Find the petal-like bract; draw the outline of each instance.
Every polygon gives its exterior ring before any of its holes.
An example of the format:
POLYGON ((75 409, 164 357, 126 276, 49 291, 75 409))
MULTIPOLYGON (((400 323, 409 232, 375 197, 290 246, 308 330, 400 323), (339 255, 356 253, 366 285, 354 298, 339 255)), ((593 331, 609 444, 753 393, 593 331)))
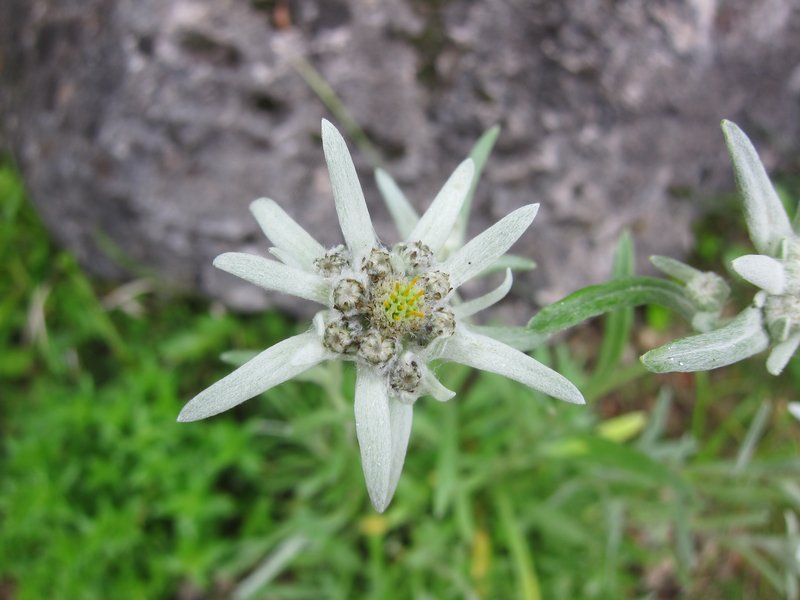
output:
POLYGON ((474 175, 474 165, 472 160, 468 158, 459 165, 437 195, 432 204, 419 221, 407 238, 406 242, 422 242, 436 254, 448 239, 462 207, 474 175))
POLYGON ((417 224, 419 220, 419 216, 414 208, 403 193, 395 181, 387 172, 379 168, 375 172, 375 180, 380 192, 384 198, 390 213, 395 223, 401 238, 406 239, 417 224))
POLYGON ((431 369, 425 366, 422 371, 422 391, 427 394, 428 394, 438 401, 443 402, 449 401, 457 394, 443 385, 438 379, 431 369))
POLYGON ((390 498, 390 477, 393 465, 393 446, 389 400, 385 383, 382 376, 374 367, 358 363, 354 405, 357 437, 359 445, 365 481, 370 499, 376 510, 383 512, 388 505, 390 498))
POLYGON ((539 208, 539 204, 532 204, 517 209, 474 238, 446 260, 442 266, 443 270, 449 273, 451 286, 457 288, 492 264, 513 245, 530 225, 535 217, 539 208))
POLYGON ((376 246, 376 238, 365 200, 351 156, 344 140, 336 128, 326 120, 322 120, 322 137, 324 153, 329 171, 336 209, 344 239, 353 257, 353 265, 358 264, 362 258, 366 257, 372 248, 376 246))
POLYGON ((794 354, 800 344, 800 332, 790 336, 786 340, 775 345, 772 349, 767 360, 767 369, 770 374, 777 376, 782 372, 788 362, 794 354))
POLYGON ((390 502, 394 494, 402 472, 412 427, 413 413, 413 405, 401 402, 394 398, 389 397, 389 410, 392 450, 391 463, 388 488, 385 502, 382 507, 375 506, 379 512, 383 512, 390 502))
POLYGON ((471 208, 472 200, 476 188, 487 161, 500 132, 500 127, 495 125, 483 133, 472 149, 469 156, 473 160, 474 166, 474 174, 470 188, 467 194, 451 238, 447 243, 449 247, 452 241, 452 247, 457 248, 462 245, 466 235, 471 208))
POLYGON ((330 291, 330 283, 318 275, 301 270, 260 256, 233 252, 220 255, 214 261, 214 266, 220 269, 266 289, 285 293, 327 305, 329 301, 330 291))
POLYGON ((251 203, 250 209, 266 236, 282 253, 287 255, 293 263, 308 271, 313 271, 313 261, 325 254, 325 249, 311 235, 272 200, 265 198, 260 198, 251 203))
POLYGON ((506 269, 506 274, 503 282, 498 287, 484 295, 456 306, 452 309, 457 318, 466 318, 475 314, 495 304, 504 298, 510 290, 513 282, 513 278, 510 269, 506 269))
POLYGON ((469 331, 465 326, 460 325, 453 336, 440 342, 430 357, 456 362, 482 370, 499 374, 519 382, 553 397, 570 403, 584 404, 585 400, 580 392, 568 379, 524 353, 486 336, 469 331))
POLYGON ((744 279, 773 295, 779 295, 783 293, 786 286, 786 279, 783 265, 777 260, 769 256, 761 255, 744 255, 732 261, 732 268, 744 279))
POLYGON ((284 340, 264 351, 228 375, 200 393, 186 404, 177 419, 182 422, 200 420, 227 410, 271 388, 292 378, 309 369, 331 355, 322 349, 319 338, 315 333, 305 333, 284 340), (307 360, 296 360, 297 355, 307 357, 307 360))

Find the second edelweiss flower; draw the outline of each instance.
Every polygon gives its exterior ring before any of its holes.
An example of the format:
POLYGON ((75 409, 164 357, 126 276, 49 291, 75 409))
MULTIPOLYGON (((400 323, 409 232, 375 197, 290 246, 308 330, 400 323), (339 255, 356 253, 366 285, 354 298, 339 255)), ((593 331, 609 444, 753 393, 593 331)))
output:
POLYGON ((738 186, 744 199, 746 220, 751 239, 759 254, 741 256, 733 261, 732 268, 744 279, 763 289, 755 297, 753 310, 760 309, 767 336, 763 336, 761 347, 754 346, 754 352, 771 347, 767 362, 767 371, 774 375, 780 374, 800 344, 800 238, 795 230, 798 224, 793 225, 764 168, 753 145, 737 125, 724 120, 722 126, 734 166, 738 186))
POLYGON ((403 242, 387 248, 377 240, 352 160, 342 137, 328 121, 322 121, 323 146, 345 244, 326 250, 271 200, 257 199, 250 208, 274 247, 269 250, 280 262, 242 253, 224 253, 214 261, 215 266, 265 288, 309 299, 326 307, 315 316, 312 329, 269 348, 192 399, 181 412, 179 421, 194 421, 222 412, 328 359, 355 361, 357 371, 355 397, 356 430, 369 497, 378 512, 386 509, 397 486, 411 432, 413 403, 424 394, 444 402, 456 395, 440 383, 427 365, 434 360, 453 361, 503 375, 554 397, 573 403, 585 402, 577 388, 567 379, 520 351, 471 329, 464 319, 502 299, 511 287, 511 271, 498 289, 471 301, 451 305, 456 288, 494 264, 533 222, 539 204, 524 205, 440 261, 436 258, 453 230, 474 176, 474 163, 468 158, 458 167, 403 242))

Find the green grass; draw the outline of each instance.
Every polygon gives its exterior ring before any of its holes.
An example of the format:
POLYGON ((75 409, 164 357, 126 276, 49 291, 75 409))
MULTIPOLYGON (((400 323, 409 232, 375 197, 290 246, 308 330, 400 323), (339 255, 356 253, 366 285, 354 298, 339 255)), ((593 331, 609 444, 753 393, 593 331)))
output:
MULTIPOLYGON (((174 419, 185 401, 230 370, 216 358, 225 350, 264 348, 304 327, 277 313, 238 317, 195 299, 164 295, 142 281, 134 292, 87 279, 70 255, 54 245, 34 214, 12 169, 0 168, 0 252, 5 274, 0 287, 0 598, 26 599, 167 598, 431 598, 571 599, 592 598, 780 598, 797 592, 797 567, 785 520, 800 510, 800 425, 785 412, 800 382, 799 360, 780 379, 766 376, 762 357, 709 375, 645 375, 634 359, 644 337, 673 335, 637 325, 624 353, 615 339, 597 361, 602 339, 596 325, 579 330, 563 345, 537 353, 591 393, 588 407, 562 405, 499 377, 444 364, 439 373, 460 394, 446 405, 425 399, 418 403, 407 463, 394 502, 383 516, 373 513, 365 493, 351 412, 353 373, 330 368, 281 386, 229 412, 203 422, 179 425, 174 419)), ((628 334, 620 318, 606 321, 617 336, 628 334)))

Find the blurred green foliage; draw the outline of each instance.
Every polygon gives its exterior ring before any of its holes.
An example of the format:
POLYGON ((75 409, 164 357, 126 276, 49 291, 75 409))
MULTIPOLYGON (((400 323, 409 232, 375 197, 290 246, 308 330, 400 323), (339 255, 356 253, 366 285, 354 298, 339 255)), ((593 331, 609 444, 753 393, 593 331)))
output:
MULTIPOLYGON (((560 404, 502 378, 443 364, 439 373, 459 395, 446 405, 423 399, 417 406, 407 463, 395 500, 383 516, 372 512, 364 488, 351 414, 352 372, 325 367, 210 420, 186 425, 174 422, 183 402, 230 370, 215 357, 229 349, 265 348, 299 329, 279 313, 237 317, 205 302, 168 295, 144 279, 115 289, 87 279, 70 255, 53 244, 27 202, 17 175, 7 166, 0 169, 0 257, 6 274, 0 281, 0 595, 18 600, 124 598, 378 598, 752 598, 797 597, 797 536, 790 523, 800 508, 800 426, 784 410, 800 382, 797 360, 782 378, 769 378, 759 359, 711 374, 647 376, 634 357, 642 350, 636 328, 652 336, 665 335, 640 324, 631 329, 630 312, 606 320, 608 334, 598 342, 596 326, 581 329, 564 344, 536 353, 582 387, 591 403, 586 408, 560 404), (319 381, 342 392, 325 394, 319 381)), ((616 275, 628 273, 630 256, 621 254, 616 275)))

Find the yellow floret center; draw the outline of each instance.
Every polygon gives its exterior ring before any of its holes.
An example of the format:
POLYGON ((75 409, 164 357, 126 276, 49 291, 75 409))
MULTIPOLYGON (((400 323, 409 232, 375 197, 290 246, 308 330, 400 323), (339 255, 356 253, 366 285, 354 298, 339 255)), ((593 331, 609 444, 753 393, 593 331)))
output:
POLYGON ((424 299, 424 290, 419 289, 417 286, 418 277, 414 277, 411 281, 407 283, 399 281, 395 281, 388 292, 384 296, 382 302, 383 309, 387 318, 391 321, 399 322, 408 320, 412 318, 420 318, 425 316, 422 311, 424 299))

